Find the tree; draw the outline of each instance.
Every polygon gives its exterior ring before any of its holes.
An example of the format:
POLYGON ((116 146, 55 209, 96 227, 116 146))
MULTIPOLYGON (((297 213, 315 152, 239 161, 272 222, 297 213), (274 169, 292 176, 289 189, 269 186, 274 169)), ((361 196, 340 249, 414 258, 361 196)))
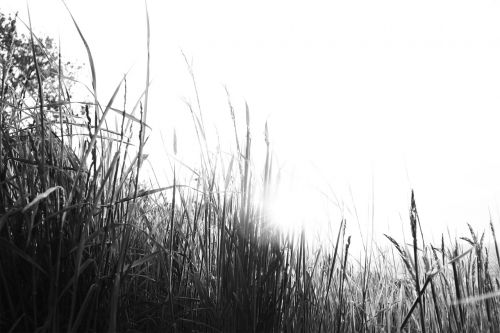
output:
MULTIPOLYGON (((36 69, 30 37, 17 33, 17 16, 10 16, 0 13, 0 63, 1 83, 0 98, 1 104, 0 109, 5 110, 9 105, 21 107, 20 103, 25 103, 29 100, 38 101, 38 88, 36 74, 36 69)), ((42 39, 34 37, 34 49, 43 87, 44 103, 48 109, 56 107, 59 98, 70 100, 71 86, 67 86, 67 79, 64 86, 59 87, 59 72, 63 70, 67 73, 66 77, 73 76, 78 68, 69 62, 60 63, 60 54, 52 38, 46 37, 42 39)))

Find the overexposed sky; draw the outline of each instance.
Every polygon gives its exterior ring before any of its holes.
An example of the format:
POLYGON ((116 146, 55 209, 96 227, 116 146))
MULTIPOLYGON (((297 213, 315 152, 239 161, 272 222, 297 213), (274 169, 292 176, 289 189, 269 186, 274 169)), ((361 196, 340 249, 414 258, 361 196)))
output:
MULTIPOLYGON (((194 134, 183 99, 194 101, 190 78, 180 50, 192 59, 204 114, 212 128, 216 127, 221 137, 232 140, 232 129, 224 88, 228 86, 243 127, 245 99, 250 106, 255 142, 263 140, 264 121, 268 120, 273 148, 280 165, 296 176, 295 192, 288 190, 290 209, 302 215, 300 202, 314 205, 314 200, 290 198, 299 196, 315 198, 309 188, 328 188, 344 203, 346 215, 355 235, 357 229, 353 201, 363 230, 369 229, 374 201, 374 225, 378 234, 388 231, 397 237, 401 234, 401 216, 408 231, 409 190, 414 187, 423 228, 430 234, 464 229, 466 221, 482 230, 488 225, 490 209, 499 228, 500 173, 500 4, 493 1, 250 1, 148 1, 151 26, 152 81, 149 120, 154 129, 151 150, 160 149, 159 132, 169 133, 176 127, 181 149, 189 150, 194 134)), ((133 65, 130 91, 141 92, 145 82, 145 10, 143 1, 83 1, 66 1, 89 43, 96 63, 100 98, 106 101, 123 74, 133 65)), ((85 51, 62 3, 54 0, 33 1, 29 1, 34 31, 60 37, 63 53, 72 59, 85 59, 85 51)), ((16 0, 2 0, 1 10, 19 10, 22 18, 26 18, 26 3, 16 0)))

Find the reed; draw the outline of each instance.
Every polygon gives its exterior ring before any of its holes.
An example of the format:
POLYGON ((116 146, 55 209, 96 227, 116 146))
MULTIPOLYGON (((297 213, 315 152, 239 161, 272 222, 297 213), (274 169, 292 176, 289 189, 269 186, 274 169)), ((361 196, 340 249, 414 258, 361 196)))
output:
MULTIPOLYGON (((80 331, 263 332, 430 331, 497 331, 500 287, 484 238, 470 227, 470 238, 450 239, 448 248, 443 237, 440 244, 425 244, 423 237, 413 192, 411 196, 409 219, 413 243, 407 245, 397 241, 398 236, 386 235, 388 242, 366 248, 359 262, 349 250, 356 237, 346 233, 347 220, 338 221, 332 244, 313 246, 307 242, 304 231, 298 234, 277 229, 268 216, 269 198, 275 190, 279 172, 275 167, 266 123, 264 140, 266 145, 265 163, 261 167, 253 165, 252 132, 249 106, 245 105, 246 122, 242 131, 236 121, 237 112, 228 94, 228 116, 233 120, 236 149, 231 157, 210 151, 194 74, 189 68, 197 103, 187 106, 192 115, 201 153, 200 165, 187 166, 177 159, 177 139, 174 133, 171 184, 164 186, 144 181, 144 146, 146 141, 148 108, 149 74, 142 95, 133 103, 128 102, 127 77, 122 78, 106 104, 100 104, 96 94, 97 78, 90 49, 79 26, 73 21, 77 32, 86 48, 92 80, 92 102, 81 103, 83 114, 73 112, 74 103, 63 91, 64 79, 60 58, 53 63, 58 93, 57 118, 52 117, 42 88, 32 101, 2 89, 0 129, 0 331, 11 332, 80 331), (180 165, 191 170, 193 182, 185 181, 179 174, 180 165)), ((10 49, 2 61, 2 87, 8 82, 10 49)), ((30 32, 31 49, 43 48, 40 38, 30 32)), ((493 222, 489 221, 499 267, 500 257, 493 222)), ((43 87, 43 77, 35 74, 34 85, 43 87)))

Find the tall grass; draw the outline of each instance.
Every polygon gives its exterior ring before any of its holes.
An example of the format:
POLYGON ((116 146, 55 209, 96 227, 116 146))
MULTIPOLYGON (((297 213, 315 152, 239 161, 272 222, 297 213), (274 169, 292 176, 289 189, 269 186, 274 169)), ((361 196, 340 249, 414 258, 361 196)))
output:
MULTIPOLYGON (((79 331, 266 332, 410 331, 414 332, 499 331, 500 285, 497 274, 492 274, 490 257, 484 242, 484 234, 480 237, 470 228, 470 236, 435 245, 427 243, 417 231, 420 225, 414 194, 411 198, 408 224, 412 237, 412 244, 399 243, 394 236, 386 235, 392 248, 375 247, 358 263, 349 252, 350 244, 357 241, 344 233, 347 221, 341 220, 332 246, 311 247, 304 235, 285 232, 276 228, 266 213, 276 178, 266 125, 265 133, 266 157, 262 174, 252 167, 252 137, 248 105, 243 139, 239 138, 234 109, 229 99, 229 115, 233 119, 237 150, 229 159, 209 151, 200 105, 189 106, 202 153, 199 168, 192 168, 195 186, 185 186, 173 167, 171 184, 166 187, 140 185, 140 172, 146 156, 142 153, 145 142, 149 75, 141 98, 131 104, 127 100, 126 76, 122 79, 106 105, 100 105, 96 95, 96 77, 91 52, 76 22, 75 26, 87 50, 92 76, 93 102, 81 104, 82 114, 73 112, 74 103, 64 93, 64 77, 60 62, 53 67, 59 72, 57 118, 46 106, 41 88, 31 105, 20 96, 1 94, 0 235, 0 330, 8 332, 23 331, 79 331), (111 112, 117 117, 116 128, 108 127, 111 112), (118 95, 123 95, 123 105, 117 106, 118 95)), ((500 264, 494 226, 491 222, 496 258, 500 264)), ((42 78, 38 75, 35 84, 41 87, 42 78)), ((41 42, 32 36, 32 47, 41 42)), ((7 66, 10 59, 3 59, 3 66, 7 66)), ((172 151, 177 152, 175 137, 172 151)))

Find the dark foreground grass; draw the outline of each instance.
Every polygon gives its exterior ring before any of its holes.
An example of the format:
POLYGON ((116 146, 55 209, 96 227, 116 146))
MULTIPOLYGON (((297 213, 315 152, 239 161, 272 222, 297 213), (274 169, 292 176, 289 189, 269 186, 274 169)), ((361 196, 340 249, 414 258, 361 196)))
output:
MULTIPOLYGON (((470 228, 470 236, 437 244, 426 243, 419 231, 420 223, 414 195, 411 200, 408 221, 412 244, 399 243, 392 235, 386 235, 392 250, 375 250, 365 253, 361 263, 348 254, 352 237, 344 235, 347 221, 342 220, 331 244, 312 248, 303 234, 290 234, 276 229, 267 218, 268 197, 273 190, 275 174, 266 133, 267 153, 261 177, 251 165, 251 137, 248 108, 246 133, 230 159, 207 152, 203 124, 195 107, 191 109, 202 152, 200 166, 192 173, 197 183, 189 187, 180 182, 173 168, 171 185, 163 188, 138 186, 144 158, 148 88, 139 100, 118 106, 117 97, 126 91, 126 79, 122 80, 105 106, 96 101, 81 104, 82 115, 73 111, 74 105, 64 92, 64 79, 61 65, 53 64, 58 74, 58 104, 48 107, 42 91, 29 99, 7 91, 4 86, 12 50, 8 50, 6 59, 2 59, 2 90, 0 112, 0 332, 145 331, 188 332, 314 332, 379 331, 446 332, 499 331, 500 282, 490 267, 500 263, 500 256, 496 240, 494 254, 489 253, 481 237, 470 228), (108 126, 109 117, 115 117, 116 128, 108 126)), ((91 53, 87 46, 94 95, 96 82, 91 53)), ((34 83, 41 88, 43 77, 36 74, 34 83)), ((495 229, 492 222, 491 231, 495 240, 495 229)), ((32 43, 42 47, 34 37, 32 43)))

